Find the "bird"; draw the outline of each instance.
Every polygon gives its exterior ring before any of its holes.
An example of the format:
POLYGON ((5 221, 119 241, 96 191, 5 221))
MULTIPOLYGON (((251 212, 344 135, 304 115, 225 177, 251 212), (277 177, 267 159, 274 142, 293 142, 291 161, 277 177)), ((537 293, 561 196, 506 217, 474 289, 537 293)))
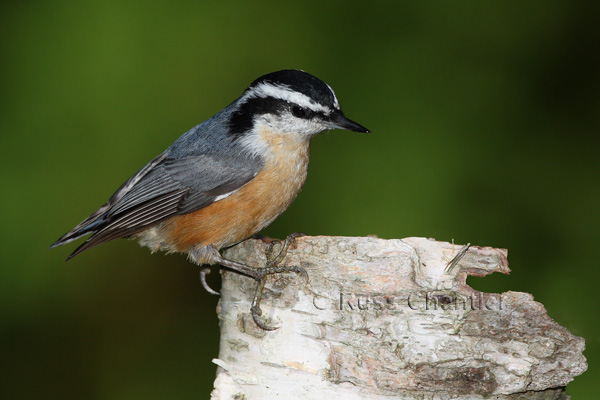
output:
POLYGON ((50 248, 66 244, 90 234, 92 235, 70 254, 67 260, 94 246, 119 238, 138 239, 139 243, 153 251, 184 253, 197 265, 219 265, 255 279, 258 283, 251 310, 255 323, 266 331, 273 329, 260 320, 260 300, 266 277, 275 273, 291 271, 307 275, 301 267, 283 267, 278 265, 296 235, 291 235, 285 240, 280 253, 263 267, 253 267, 224 258, 219 251, 234 245, 260 232, 286 210, 304 186, 309 162, 311 138, 324 131, 334 129, 368 133, 369 129, 345 117, 333 89, 319 78, 301 70, 289 69, 269 73, 254 80, 240 96, 218 113, 183 134, 170 146, 122 184, 103 206, 53 243, 50 248))

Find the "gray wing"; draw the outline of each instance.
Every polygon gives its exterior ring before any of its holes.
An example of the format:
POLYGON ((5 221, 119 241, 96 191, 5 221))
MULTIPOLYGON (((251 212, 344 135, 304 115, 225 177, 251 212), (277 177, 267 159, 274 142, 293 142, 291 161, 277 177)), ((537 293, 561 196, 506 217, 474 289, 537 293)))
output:
POLYGON ((127 181, 116 191, 106 204, 76 227, 57 241, 52 247, 67 243, 89 233, 94 233, 91 237, 71 254, 70 258, 87 249, 110 240, 135 234, 173 215, 190 213, 213 203, 219 197, 239 189, 258 174, 263 165, 260 159, 241 156, 212 155, 204 154, 171 159, 164 153, 153 160, 127 181))

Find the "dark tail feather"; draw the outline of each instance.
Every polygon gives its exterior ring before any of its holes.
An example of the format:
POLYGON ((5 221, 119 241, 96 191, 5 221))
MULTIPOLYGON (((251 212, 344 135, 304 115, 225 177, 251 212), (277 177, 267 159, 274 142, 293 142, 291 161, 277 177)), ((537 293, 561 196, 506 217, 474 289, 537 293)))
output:
MULTIPOLYGON (((73 230, 64 235, 49 247, 52 248, 69 243, 91 233, 95 233, 98 227, 92 227, 88 229, 86 228, 77 231, 73 230)), ((97 243, 90 245, 89 241, 95 237, 92 236, 82 244, 72 253, 67 257, 65 261, 69 260, 86 249, 92 247, 97 243)))
POLYGON ((94 232, 93 228, 91 229, 87 229, 75 230, 75 229, 67 233, 61 237, 49 247, 50 249, 69 243, 82 237, 94 232))
POLYGON ((90 248, 117 238, 127 237, 144 230, 162 221, 177 212, 177 208, 182 197, 189 191, 188 187, 163 194, 126 210, 119 214, 107 215, 109 209, 112 205, 110 201, 69 232, 57 240, 50 248, 69 243, 91 233, 92 235, 69 256, 67 260, 90 248))
POLYGON ((87 241, 85 242, 76 248, 76 250, 71 253, 65 260, 65 261, 69 261, 69 260, 85 250, 86 250, 86 247, 83 247, 86 245, 87 241))
POLYGON ((104 242, 99 241, 95 241, 93 240, 95 236, 92 236, 87 240, 79 246, 67 257, 65 261, 67 261, 84 251, 99 244, 104 242))
POLYGON ((96 246, 103 243, 119 238, 128 237, 138 231, 140 229, 120 229, 116 230, 112 230, 95 232, 94 234, 78 247, 77 247, 75 251, 68 256, 66 260, 67 261, 84 251, 88 249, 96 246))
POLYGON ((87 249, 106 242, 119 238, 128 237, 136 233, 144 230, 162 221, 175 213, 182 196, 189 190, 187 188, 167 193, 143 203, 136 207, 121 214, 113 215, 104 219, 100 218, 77 231, 73 230, 73 236, 65 239, 70 241, 90 232, 94 234, 89 238, 70 255, 67 260, 73 257, 87 249))
MULTIPOLYGON (((70 231, 65 234, 49 247, 52 248, 69 243, 91 233, 95 233, 103 227, 102 217, 108 207, 105 205, 98 210, 83 221, 70 231)), ((78 248, 67 260, 82 251, 77 250, 87 243, 87 242, 78 248)))
POLYGON ((80 230, 74 229, 63 236, 50 246, 50 249, 62 245, 66 244, 92 233, 92 236, 87 239, 86 241, 76 248, 74 252, 69 255, 65 261, 69 260, 75 256, 88 249, 116 238, 127 236, 128 232, 122 230, 114 232, 106 232, 101 230, 103 226, 97 223, 81 229, 80 230))
POLYGON ((75 249, 75 251, 68 256, 65 261, 67 261, 79 254, 85 250, 112 239, 102 240, 104 235, 98 235, 98 229, 102 229, 102 226, 98 226, 98 224, 94 224, 94 226, 90 226, 77 231, 75 229, 69 232, 62 237, 49 247, 52 248, 65 244, 69 243, 91 233, 94 234, 83 243, 75 249))

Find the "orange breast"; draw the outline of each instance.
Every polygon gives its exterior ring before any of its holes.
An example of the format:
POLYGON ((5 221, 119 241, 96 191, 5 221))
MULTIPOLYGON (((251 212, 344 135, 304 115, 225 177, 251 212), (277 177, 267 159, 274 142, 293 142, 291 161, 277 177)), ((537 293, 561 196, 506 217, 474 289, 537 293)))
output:
MULTIPOLYGON (((295 198, 303 186, 306 177, 309 155, 309 141, 297 143, 279 140, 280 145, 274 147, 273 156, 268 159, 263 169, 256 177, 235 193, 200 210, 184 215, 176 216, 164 223, 160 229, 163 240, 172 251, 187 252, 194 246, 202 247, 213 244, 218 249, 239 242, 258 232, 269 224, 287 208, 295 198)), ((276 135, 270 134, 268 139, 274 139, 276 135)))

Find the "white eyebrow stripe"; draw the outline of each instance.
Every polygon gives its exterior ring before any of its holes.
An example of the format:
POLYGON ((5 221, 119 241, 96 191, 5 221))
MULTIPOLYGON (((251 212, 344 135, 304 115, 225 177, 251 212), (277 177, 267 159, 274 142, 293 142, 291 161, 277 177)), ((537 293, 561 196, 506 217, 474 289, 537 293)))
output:
POLYGON ((330 90, 334 98, 334 107, 339 110, 340 108, 340 106, 337 98, 333 89, 326 83, 325 83, 330 90))
MULTIPOLYGON (((287 101, 309 109, 316 112, 322 112, 326 114, 330 114, 332 110, 314 101, 304 94, 292 90, 287 87, 279 85, 275 85, 270 83, 261 83, 249 91, 243 96, 243 100, 250 97, 271 97, 287 101)), ((335 99, 335 104, 337 104, 337 99, 335 99)))

